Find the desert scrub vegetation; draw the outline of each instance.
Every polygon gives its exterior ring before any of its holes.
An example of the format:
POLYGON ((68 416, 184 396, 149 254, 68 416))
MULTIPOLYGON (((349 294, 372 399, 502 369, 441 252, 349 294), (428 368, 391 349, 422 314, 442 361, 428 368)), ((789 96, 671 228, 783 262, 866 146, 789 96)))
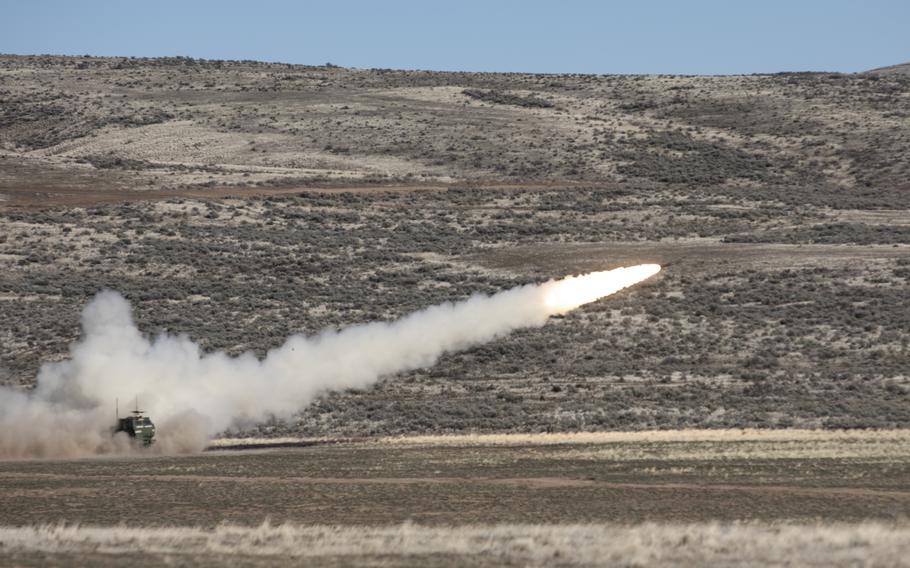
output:
MULTIPOLYGON (((133 302, 138 323, 147 332, 187 333, 207 349, 263 354, 292 334, 398 317, 429 305, 623 263, 680 259, 659 280, 550 322, 542 329, 521 331, 462 353, 447 354, 436 366, 385 379, 376 389, 326 394, 294 420, 250 427, 249 435, 321 437, 434 433, 768 427, 901 427, 908 422, 907 342, 910 323, 905 295, 907 252, 902 247, 792 249, 787 234, 812 228, 832 215, 827 205, 791 207, 757 191, 746 196, 694 189, 666 191, 647 186, 491 190, 480 185, 425 192, 311 192, 271 197, 214 201, 183 199, 88 208, 2 213, 0 304, 4 349, 0 378, 29 387, 41 362, 66 357, 67 345, 78 337, 78 310, 101 288, 119 289, 133 302), (763 245, 736 243, 752 235, 763 245)), ((903 225, 867 225, 888 242, 899 243, 903 225)))
MULTIPOLYGON (((910 173, 905 156, 910 148, 906 116, 910 116, 909 77, 898 75, 808 73, 735 77, 611 76, 417 72, 188 59, 101 58, 0 56, 0 132, 7 160, 21 166, 40 158, 44 170, 55 168, 83 176, 87 162, 104 185, 119 187, 117 174, 126 170, 136 175, 127 186, 153 188, 272 185, 371 179, 446 182, 454 180, 648 182, 659 184, 779 183, 797 191, 808 184, 849 196, 847 189, 890 191, 903 186, 910 173)), ((21 170, 13 180, 34 183, 34 177, 21 170)))
POLYGON ((677 262, 658 281, 530 330, 442 359, 437 366, 390 378, 367 392, 328 393, 294 420, 254 426, 251 435, 346 436, 431 433, 769 427, 904 427, 907 423, 907 211, 908 77, 821 73, 728 77, 648 77, 417 72, 188 59, 0 56, 0 326, 0 380, 29 388, 41 362, 63 358, 78 333, 78 310, 100 288, 117 288, 132 300, 144 331, 186 332, 209 350, 263 354, 291 334, 397 317, 425 306, 573 273, 644 261, 677 262), (233 199, 207 199, 204 193, 151 203, 110 203, 121 193, 226 189, 237 190, 233 199), (279 187, 285 194, 253 197, 244 191, 279 187), (72 197, 78 207, 48 207, 53 200, 72 197), (101 190, 100 201, 78 201, 79 193, 101 190), (422 191, 385 191, 392 182, 422 191), (357 193, 332 190, 350 184, 364 186, 357 193), (34 191, 24 207, 16 196, 34 191))
POLYGON ((765 232, 756 234, 734 235, 728 238, 728 242, 766 242, 808 244, 855 244, 859 245, 882 244, 910 244, 910 226, 883 226, 855 223, 823 223, 811 226, 765 232))

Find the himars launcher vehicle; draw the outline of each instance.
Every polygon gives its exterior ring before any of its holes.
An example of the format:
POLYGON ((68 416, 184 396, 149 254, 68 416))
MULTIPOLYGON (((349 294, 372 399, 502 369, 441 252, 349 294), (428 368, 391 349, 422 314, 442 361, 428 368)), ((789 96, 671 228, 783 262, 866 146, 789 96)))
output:
POLYGON ((117 423, 112 433, 125 432, 130 437, 135 439, 145 447, 151 446, 154 442, 156 428, 152 422, 138 407, 138 400, 137 398, 135 410, 131 412, 131 416, 119 418, 119 402, 116 406, 117 423))

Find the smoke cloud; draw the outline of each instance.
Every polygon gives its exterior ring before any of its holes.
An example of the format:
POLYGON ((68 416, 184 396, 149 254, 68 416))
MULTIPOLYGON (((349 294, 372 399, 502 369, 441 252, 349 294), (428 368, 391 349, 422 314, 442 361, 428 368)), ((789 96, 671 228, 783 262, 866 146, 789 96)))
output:
POLYGON ((542 326, 550 316, 565 312, 648 278, 661 268, 656 265, 640 265, 511 289, 491 296, 476 295, 462 302, 436 305, 391 322, 378 322, 322 332, 313 336, 293 335, 261 360, 249 353, 234 357, 221 352, 205 353, 188 336, 167 334, 146 337, 135 324, 128 301, 116 291, 101 291, 84 309, 81 321, 83 338, 71 346, 68 360, 42 365, 35 390, 28 394, 0 388, 0 457, 61 457, 131 451, 132 445, 125 434, 112 435, 114 398, 130 402, 135 396, 159 427, 155 452, 199 451, 212 435, 232 425, 256 423, 274 416, 290 417, 327 389, 365 388, 383 376, 432 365, 442 354, 486 342, 519 328, 542 326))

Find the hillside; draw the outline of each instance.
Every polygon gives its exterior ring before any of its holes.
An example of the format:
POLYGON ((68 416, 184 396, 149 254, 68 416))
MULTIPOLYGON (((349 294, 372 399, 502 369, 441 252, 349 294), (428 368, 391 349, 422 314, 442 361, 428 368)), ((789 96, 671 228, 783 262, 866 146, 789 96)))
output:
POLYGON ((186 332, 207 349, 261 355, 294 332, 393 318, 430 305, 558 276, 640 262, 671 263, 658 278, 629 292, 469 351, 446 355, 438 365, 383 380, 375 389, 327 393, 292 420, 246 428, 255 433, 339 436, 460 431, 592 430, 703 427, 910 427, 910 299, 910 77, 898 74, 790 74, 717 77, 545 75, 413 72, 184 59, 1 56, 0 78, 0 382, 31 387, 41 362, 62 359, 79 333, 79 310, 97 290, 113 287, 127 295, 145 332, 186 332))
POLYGON ((867 74, 880 75, 910 75, 910 63, 899 64, 873 69, 866 72, 867 74))
POLYGON ((0 189, 15 203, 24 187, 36 190, 92 188, 141 190, 225 186, 426 182, 441 183, 464 180, 645 182, 655 184, 756 186, 769 184, 888 190, 910 178, 907 91, 910 80, 903 76, 808 74, 719 77, 536 75, 409 72, 173 59, 72 58, 0 56, 0 137, 4 177, 0 189))

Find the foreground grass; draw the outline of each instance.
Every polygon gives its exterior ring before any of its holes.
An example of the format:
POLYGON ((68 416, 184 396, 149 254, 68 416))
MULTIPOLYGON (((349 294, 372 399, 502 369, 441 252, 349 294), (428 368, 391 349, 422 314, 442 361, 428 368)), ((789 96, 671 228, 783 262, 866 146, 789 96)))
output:
POLYGON ((100 566, 174 563, 200 565, 266 565, 286 563, 290 558, 328 565, 435 565, 518 566, 593 565, 654 566, 747 564, 751 566, 801 565, 806 566, 903 566, 910 551, 910 526, 903 524, 866 523, 852 524, 792 524, 718 523, 676 524, 652 523, 628 526, 603 524, 579 525, 536 525, 514 524, 431 527, 409 524, 390 526, 329 526, 271 525, 267 522, 257 527, 223 525, 210 529, 190 527, 146 528, 64 525, 0 527, 0 560, 18 565, 42 565, 46 563, 87 562, 100 566))

